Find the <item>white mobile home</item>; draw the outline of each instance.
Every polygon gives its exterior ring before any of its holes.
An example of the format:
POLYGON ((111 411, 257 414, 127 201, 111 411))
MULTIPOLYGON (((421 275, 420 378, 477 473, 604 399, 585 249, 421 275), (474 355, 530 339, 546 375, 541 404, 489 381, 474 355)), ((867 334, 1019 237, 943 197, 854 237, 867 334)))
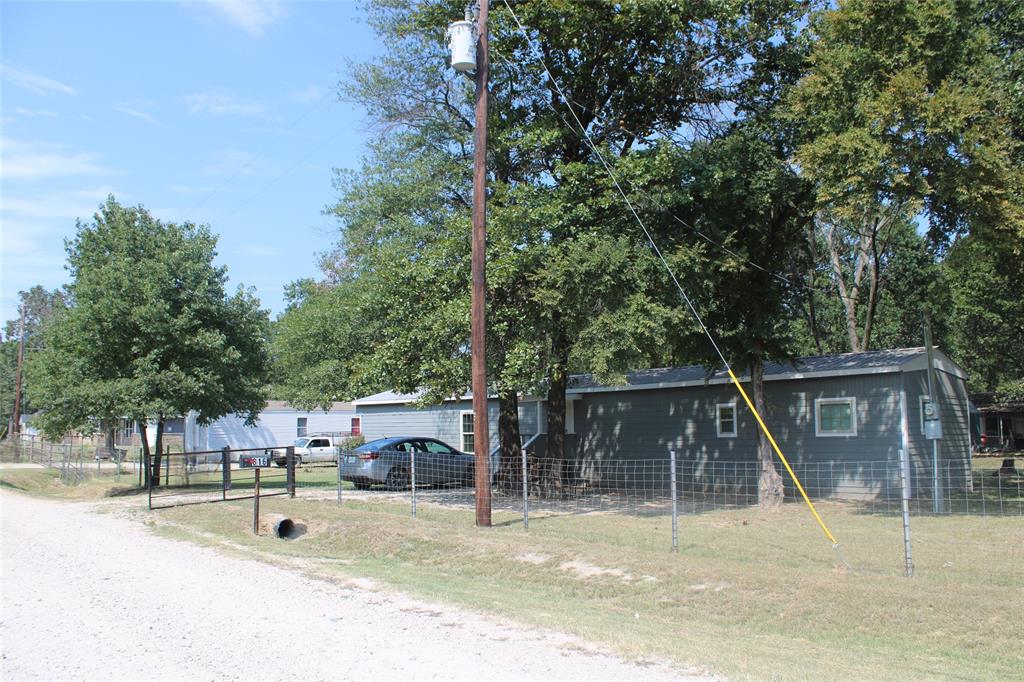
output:
POLYGON ((319 433, 351 433, 357 436, 361 431, 361 419, 352 404, 344 402, 333 402, 329 411, 315 410, 311 411, 298 409, 283 401, 269 401, 254 426, 247 426, 243 415, 229 414, 205 426, 198 424, 195 412, 190 412, 185 419, 185 450, 191 452, 218 450, 224 447, 233 449, 250 448, 274 448, 292 445, 296 438, 319 433))

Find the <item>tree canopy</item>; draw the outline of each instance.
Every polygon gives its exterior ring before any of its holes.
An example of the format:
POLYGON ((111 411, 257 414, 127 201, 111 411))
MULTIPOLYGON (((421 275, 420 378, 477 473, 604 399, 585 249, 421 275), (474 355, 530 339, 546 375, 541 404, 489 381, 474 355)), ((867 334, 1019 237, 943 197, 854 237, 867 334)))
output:
POLYGON ((206 226, 160 222, 141 207, 123 207, 110 197, 94 216, 91 224, 78 223, 76 236, 66 244, 72 303, 46 330, 46 348, 33 358, 32 399, 41 411, 37 421, 46 433, 56 436, 68 430, 85 427, 95 418, 107 420, 126 416, 141 421, 183 415, 194 409, 202 423, 231 412, 242 413, 252 422, 263 407, 269 375, 268 318, 252 294, 241 288, 233 295, 225 294, 226 268, 214 265, 216 239, 206 226))

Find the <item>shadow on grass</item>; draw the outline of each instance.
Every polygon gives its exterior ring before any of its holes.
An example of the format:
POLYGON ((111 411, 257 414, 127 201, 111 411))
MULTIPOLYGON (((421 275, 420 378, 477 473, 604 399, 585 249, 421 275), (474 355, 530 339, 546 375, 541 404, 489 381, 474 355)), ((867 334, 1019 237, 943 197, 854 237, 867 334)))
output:
POLYGON ((28 488, 22 485, 19 485, 10 481, 6 479, 0 479, 0 488, 6 488, 23 492, 28 492, 28 488))
POLYGON ((127 497, 144 494, 146 493, 146 489, 138 486, 134 486, 130 487, 117 487, 107 490, 104 494, 105 497, 127 497))

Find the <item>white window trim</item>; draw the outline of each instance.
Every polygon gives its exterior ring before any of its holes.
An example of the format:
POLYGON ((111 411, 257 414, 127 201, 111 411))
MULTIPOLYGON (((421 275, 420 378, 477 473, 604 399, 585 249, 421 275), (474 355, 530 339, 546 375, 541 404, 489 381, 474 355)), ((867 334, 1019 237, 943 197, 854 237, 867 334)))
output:
POLYGON ((857 401, 856 397, 836 397, 834 398, 816 398, 814 402, 815 434, 818 437, 846 437, 857 436, 858 432, 858 420, 857 401), (831 431, 823 432, 820 426, 820 411, 819 406, 822 404, 839 404, 846 403, 851 406, 852 431, 836 432, 831 431))
POLYGON ((471 450, 467 451, 465 447, 465 435, 469 434, 474 436, 474 445, 475 443, 475 433, 473 430, 469 431, 465 431, 463 426, 464 422, 464 415, 468 415, 475 416, 473 410, 461 410, 459 418, 460 434, 459 449, 464 452, 472 452, 471 450))
POLYGON ((716 404, 715 417, 717 434, 719 438, 733 438, 737 437, 738 431, 738 414, 736 401, 726 403, 720 403, 716 404), (733 412, 733 428, 732 432, 723 432, 721 426, 721 408, 726 407, 732 408, 733 412))

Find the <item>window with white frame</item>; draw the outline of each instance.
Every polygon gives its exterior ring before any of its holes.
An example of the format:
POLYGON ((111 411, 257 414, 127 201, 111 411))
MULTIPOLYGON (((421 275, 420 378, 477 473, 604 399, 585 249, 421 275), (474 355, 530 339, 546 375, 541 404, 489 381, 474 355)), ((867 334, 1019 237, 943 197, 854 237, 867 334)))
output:
POLYGON ((296 424, 296 436, 301 437, 306 436, 307 432, 307 418, 303 417, 298 417, 296 424))
POLYGON ((350 431, 351 435, 356 436, 361 434, 361 417, 352 417, 350 423, 350 431))
POLYGON ((856 398, 852 397, 844 398, 819 398, 815 400, 815 427, 817 436, 857 436, 857 415, 856 398))
POLYGON ((461 443, 463 452, 471 453, 475 450, 474 427, 474 413, 471 411, 463 411, 461 414, 461 443))
POLYGON ((737 416, 735 403, 717 404, 716 415, 717 433, 718 437, 736 437, 737 433, 737 416))

